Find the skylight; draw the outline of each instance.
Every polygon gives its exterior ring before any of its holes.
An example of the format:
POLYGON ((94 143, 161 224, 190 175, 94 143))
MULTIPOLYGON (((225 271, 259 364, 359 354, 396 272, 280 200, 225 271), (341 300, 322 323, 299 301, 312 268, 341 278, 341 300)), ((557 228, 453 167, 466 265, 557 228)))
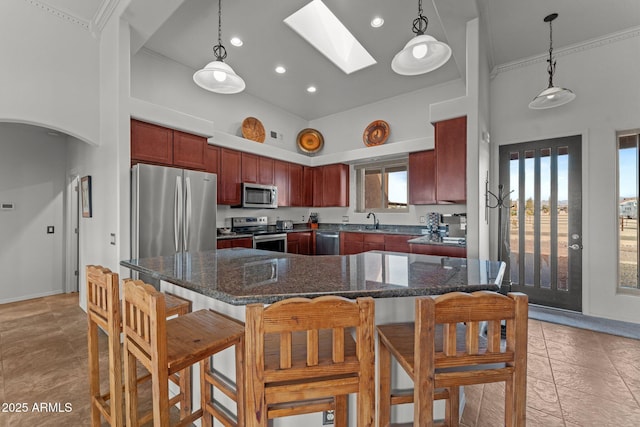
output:
POLYGON ((284 19, 284 22, 347 74, 360 70, 376 63, 376 61, 356 39, 342 23, 327 7, 321 0, 313 0, 296 12, 284 19))

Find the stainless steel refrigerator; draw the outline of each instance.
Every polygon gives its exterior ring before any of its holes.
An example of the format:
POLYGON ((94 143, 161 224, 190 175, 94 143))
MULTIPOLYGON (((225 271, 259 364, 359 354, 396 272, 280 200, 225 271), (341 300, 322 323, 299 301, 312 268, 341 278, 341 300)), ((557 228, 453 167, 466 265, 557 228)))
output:
POLYGON ((132 240, 132 258, 143 258, 216 249, 216 174, 143 164, 137 164, 132 169, 132 222, 131 236, 132 240))

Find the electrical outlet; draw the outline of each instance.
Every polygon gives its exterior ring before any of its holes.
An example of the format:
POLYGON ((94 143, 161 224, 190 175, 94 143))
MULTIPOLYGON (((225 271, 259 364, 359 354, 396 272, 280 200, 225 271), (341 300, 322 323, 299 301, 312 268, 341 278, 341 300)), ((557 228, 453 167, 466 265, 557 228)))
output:
POLYGON ((422 223, 426 223, 426 219, 425 216, 420 216, 419 220, 421 224, 422 223))
POLYGON ((348 223, 349 221, 349 216, 345 215, 343 216, 342 217, 342 222, 344 223, 348 223))
POLYGON ((323 411, 322 416, 322 425, 333 425, 335 416, 334 414, 334 410, 330 410, 326 411, 323 411))

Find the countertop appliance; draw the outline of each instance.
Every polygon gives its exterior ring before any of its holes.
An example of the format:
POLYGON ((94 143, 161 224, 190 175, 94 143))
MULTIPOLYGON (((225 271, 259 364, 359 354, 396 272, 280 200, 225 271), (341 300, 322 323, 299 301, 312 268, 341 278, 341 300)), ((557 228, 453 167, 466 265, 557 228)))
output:
POLYGON ((278 194, 277 186, 251 183, 242 183, 241 207, 248 208, 277 208, 278 194))
POLYGON ((132 167, 131 180, 131 258, 142 258, 172 255, 185 252, 196 252, 216 249, 216 174, 144 164, 137 164, 132 167))
POLYGON ((287 252, 287 234, 276 230, 268 225, 268 221, 267 217, 232 217, 232 232, 239 234, 253 234, 253 248, 282 252, 287 252))
POLYGON ((316 231, 316 255, 339 255, 340 251, 340 231, 316 231))
POLYGON ((291 220, 277 220, 276 223, 276 229, 279 230, 293 230, 293 221, 291 220))

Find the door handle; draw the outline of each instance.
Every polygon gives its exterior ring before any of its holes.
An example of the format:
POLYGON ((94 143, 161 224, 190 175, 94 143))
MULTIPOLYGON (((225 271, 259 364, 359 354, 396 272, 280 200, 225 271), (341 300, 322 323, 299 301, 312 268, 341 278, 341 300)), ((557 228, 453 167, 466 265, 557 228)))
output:
POLYGON ((573 250, 579 250, 583 248, 582 245, 576 244, 571 244, 573 245, 569 245, 569 248, 573 250))
POLYGON ((182 186, 181 177, 177 175, 174 193, 174 244, 176 254, 179 250, 180 236, 182 228, 182 186))
POLYGON ((185 214, 183 242, 183 249, 185 252, 188 251, 189 235, 189 231, 192 213, 191 198, 191 192, 190 177, 185 177, 185 214))

